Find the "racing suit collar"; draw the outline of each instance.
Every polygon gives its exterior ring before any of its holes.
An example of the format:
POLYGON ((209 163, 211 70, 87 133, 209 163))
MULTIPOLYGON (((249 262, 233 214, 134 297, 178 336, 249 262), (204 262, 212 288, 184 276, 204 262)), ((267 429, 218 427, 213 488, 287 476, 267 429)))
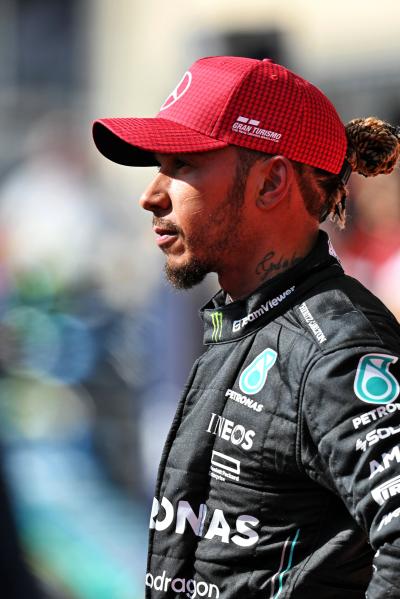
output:
POLYGON ((242 338, 264 326, 289 307, 298 301, 315 279, 311 276, 324 272, 329 267, 330 276, 333 267, 339 276, 343 271, 327 234, 320 230, 316 244, 310 253, 301 261, 286 271, 263 284, 247 297, 230 303, 226 302, 227 293, 221 289, 199 312, 204 324, 204 336, 203 341, 205 345, 228 342, 242 338))

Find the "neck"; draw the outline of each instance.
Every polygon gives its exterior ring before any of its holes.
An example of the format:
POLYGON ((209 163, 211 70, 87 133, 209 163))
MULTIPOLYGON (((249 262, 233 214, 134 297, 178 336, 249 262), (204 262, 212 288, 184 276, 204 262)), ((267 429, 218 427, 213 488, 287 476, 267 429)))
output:
POLYGON ((295 265, 307 256, 315 244, 319 230, 316 230, 314 235, 310 235, 303 239, 301 243, 294 244, 286 243, 284 247, 281 242, 272 243, 265 247, 250 259, 246 258, 245 262, 223 271, 217 274, 221 286, 233 300, 239 299, 247 296, 262 284, 281 274, 295 265))

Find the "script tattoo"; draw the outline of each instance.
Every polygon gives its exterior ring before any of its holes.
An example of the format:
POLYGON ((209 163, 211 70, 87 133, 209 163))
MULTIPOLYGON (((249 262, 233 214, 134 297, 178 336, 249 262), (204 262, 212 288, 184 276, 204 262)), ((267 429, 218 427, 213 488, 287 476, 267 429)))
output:
POLYGON ((269 251, 258 264, 256 268, 256 274, 259 275, 262 281, 271 278, 276 275, 290 268, 302 260, 302 257, 298 257, 294 255, 290 258, 286 258, 283 256, 281 256, 277 259, 274 251, 269 251))

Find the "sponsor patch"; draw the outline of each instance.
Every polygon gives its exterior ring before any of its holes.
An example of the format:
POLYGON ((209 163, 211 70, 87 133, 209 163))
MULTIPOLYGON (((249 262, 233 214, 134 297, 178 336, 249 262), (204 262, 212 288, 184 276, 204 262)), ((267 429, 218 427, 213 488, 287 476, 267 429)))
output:
POLYGON ((227 455, 217 451, 213 449, 212 454, 210 471, 210 475, 217 480, 224 481, 228 478, 229 480, 238 482, 240 479, 240 461, 227 455))
POLYGON ((364 439, 358 438, 356 444, 356 451, 360 450, 364 452, 368 448, 382 440, 386 439, 392 435, 396 435, 400 433, 400 426, 396 427, 391 426, 389 427, 384 427, 375 429, 371 431, 365 435, 364 439))
POLYGON ((236 120, 232 127, 233 132, 245 135, 267 140, 268 141, 279 142, 282 136, 281 133, 276 132, 260 127, 260 121, 253 119, 247 117, 242 115, 239 115, 236 120))
POLYGON ((196 511, 187 500, 181 500, 175 505, 164 495, 160 501, 154 497, 153 501, 149 528, 162 532, 166 531, 181 535, 194 535, 205 539, 218 541, 227 544, 231 543, 242 548, 249 548, 258 542, 259 536, 256 530, 260 523, 258 519, 248 514, 241 514, 236 517, 234 528, 229 523, 223 509, 217 508, 210 510, 205 503, 200 504, 196 511), (208 515, 207 525, 205 519, 208 515))
POLYGON ((398 508, 392 512, 390 512, 384 516, 381 520, 377 530, 379 531, 382 527, 386 526, 394 519, 399 517, 400 515, 400 507, 398 508))
POLYGON ((248 398, 248 397, 237 392, 231 389, 227 389, 225 395, 234 401, 256 412, 261 412, 263 409, 263 405, 252 399, 248 398))
POLYGON ((391 355, 374 353, 370 353, 362 357, 359 362, 356 373, 354 384, 354 391, 357 397, 363 402, 377 404, 387 404, 393 402, 398 396, 400 392, 400 387, 398 382, 389 369, 390 365, 396 363, 398 358, 391 355))
POLYGON ((284 291, 282 293, 260 305, 258 308, 243 318, 233 322, 232 332, 236 332, 243 328, 249 324, 270 311, 270 310, 279 306, 281 302, 285 300, 294 290, 296 286, 292 286, 284 291))
POLYGON ((168 108, 173 105, 177 101, 188 91, 192 82, 192 74, 190 71, 186 71, 182 78, 174 89, 164 102, 160 109, 162 111, 168 108))
POLYGON ((158 591, 166 593, 170 596, 170 589, 175 593, 178 593, 190 599, 194 599, 198 597, 203 597, 219 599, 220 595, 220 591, 217 585, 208 583, 204 581, 177 577, 173 578, 168 576, 165 570, 159 575, 154 575, 149 572, 146 575, 145 583, 146 587, 153 588, 158 591))
POLYGON ((385 417, 395 412, 400 410, 400 403, 393 403, 385 406, 381 406, 375 409, 368 412, 362 414, 352 419, 354 429, 357 429, 361 426, 365 426, 375 421, 385 417))
POLYGON ((223 314, 222 312, 212 312, 211 315, 213 330, 212 337, 212 341, 215 342, 220 341, 222 336, 222 332, 223 314))
POLYGON ((400 475, 399 475, 383 483, 371 491, 371 495, 378 505, 383 505, 389 498, 400 494, 400 475))
POLYGON ((392 466, 392 462, 400 463, 400 445, 395 445, 397 446, 392 447, 390 451, 386 452, 381 455, 380 461, 374 460, 370 461, 370 474, 369 479, 371 479, 377 474, 384 471, 392 466))
POLYGON ((246 430, 244 426, 236 423, 218 414, 212 413, 209 424, 206 430, 209 433, 217 436, 227 441, 236 446, 238 446, 247 451, 251 449, 253 445, 253 439, 255 435, 255 431, 251 430, 246 430))
POLYGON ((254 395, 261 391, 265 384, 267 377, 269 371, 275 363, 277 358, 277 352, 270 348, 267 348, 260 353, 245 369, 242 373, 239 380, 239 386, 242 392, 247 395, 254 395))
POLYGON ((305 302, 303 302, 299 307, 300 312, 302 315, 306 323, 310 329, 312 333, 318 342, 318 343, 322 344, 326 341, 326 337, 322 331, 319 325, 315 320, 312 315, 305 302))

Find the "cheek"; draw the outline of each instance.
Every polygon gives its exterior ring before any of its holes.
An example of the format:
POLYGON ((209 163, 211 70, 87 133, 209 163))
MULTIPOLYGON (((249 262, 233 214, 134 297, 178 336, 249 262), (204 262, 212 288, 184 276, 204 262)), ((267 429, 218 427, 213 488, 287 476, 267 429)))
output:
POLYGON ((186 183, 175 179, 170 189, 170 195, 174 211, 178 214, 189 214, 201 210, 204 205, 203 196, 199 191, 186 183))

